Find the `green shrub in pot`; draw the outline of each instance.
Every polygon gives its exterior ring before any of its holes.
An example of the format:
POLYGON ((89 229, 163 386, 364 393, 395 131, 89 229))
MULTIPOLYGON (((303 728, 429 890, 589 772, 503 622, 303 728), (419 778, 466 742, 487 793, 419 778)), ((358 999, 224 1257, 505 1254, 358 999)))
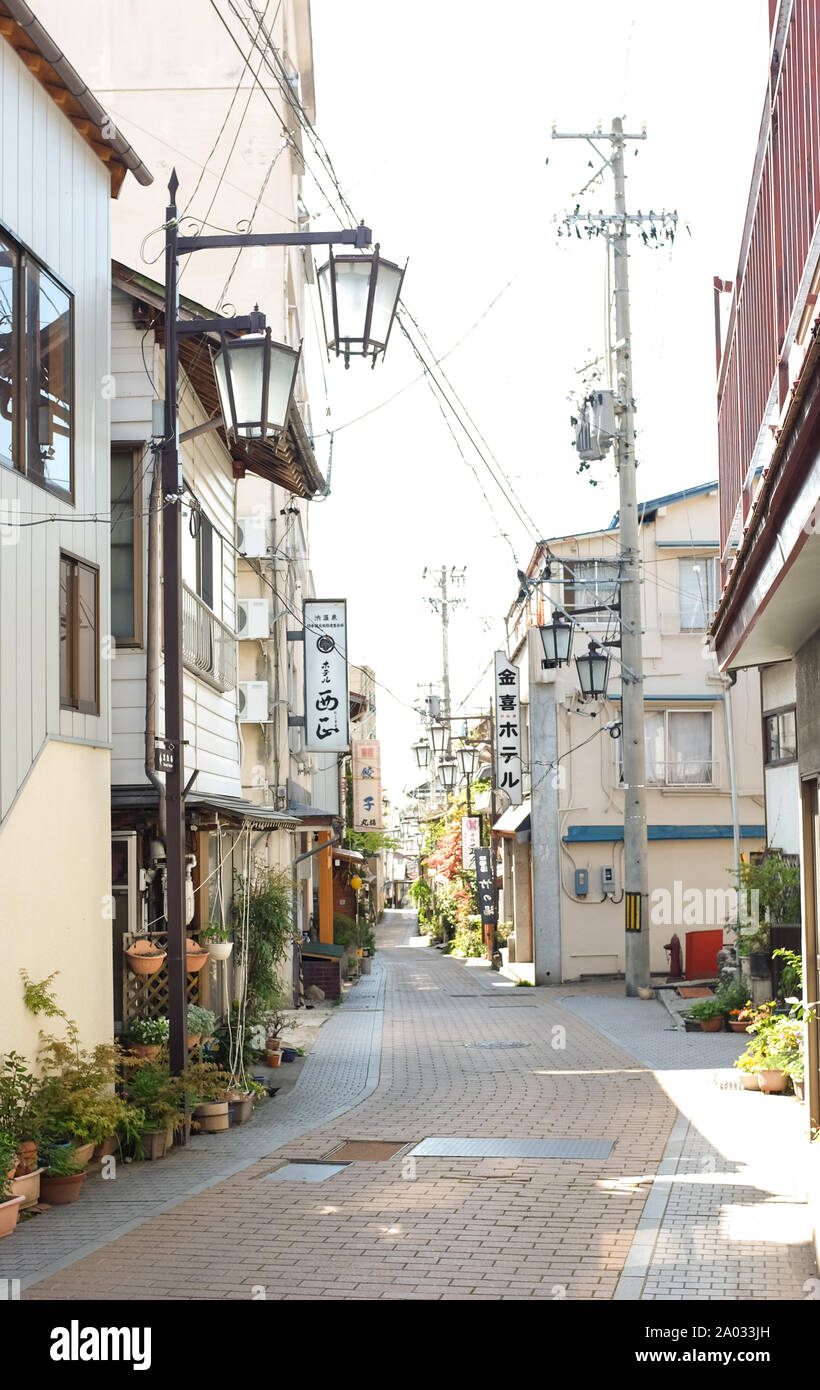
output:
POLYGON ((187 1013, 187 1027, 189 1036, 198 1036, 203 1039, 212 1038, 216 1025, 216 1017, 213 1011, 193 1003, 189 1003, 187 1013))
POLYGON ((719 996, 713 996, 695 1002, 689 1011, 688 1017, 702 1022, 710 1020, 723 1015, 724 1011, 724 1006, 719 996))
POLYGON ((168 1017, 161 1016, 154 1018, 142 1017, 134 1019, 129 1026, 128 1033, 128 1040, 139 1045, 158 1046, 166 1045, 169 1039, 170 1027, 168 1017))

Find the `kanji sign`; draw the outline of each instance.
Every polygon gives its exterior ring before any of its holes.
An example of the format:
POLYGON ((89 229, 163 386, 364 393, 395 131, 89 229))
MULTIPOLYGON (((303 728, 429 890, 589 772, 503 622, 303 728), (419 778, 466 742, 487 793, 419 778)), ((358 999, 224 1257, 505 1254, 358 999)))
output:
POLYGON ((353 830, 360 831, 382 830, 382 795, 380 761, 380 744, 376 741, 353 740, 352 746, 353 812, 353 830))
POLYGON ((495 880, 492 862, 492 853, 490 848, 474 848, 473 853, 478 901, 481 917, 482 927, 496 926, 496 905, 495 880))
POLYGON ((512 806, 521 805, 523 800, 521 747, 521 713, 518 668, 507 659, 505 652, 496 652, 494 661, 495 671, 495 739, 496 787, 508 794, 512 806))
POLYGON ((304 601, 305 748, 311 751, 346 751, 350 746, 346 619, 346 600, 317 600, 304 601))
POLYGON ((461 824, 462 846, 462 866, 464 870, 471 869, 473 862, 473 850, 480 846, 480 828, 481 824, 480 817, 462 817, 461 824))

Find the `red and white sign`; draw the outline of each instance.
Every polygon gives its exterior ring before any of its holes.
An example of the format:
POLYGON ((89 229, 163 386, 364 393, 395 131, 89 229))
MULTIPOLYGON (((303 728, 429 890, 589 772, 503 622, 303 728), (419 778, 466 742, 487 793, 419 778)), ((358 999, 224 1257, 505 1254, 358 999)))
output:
POLYGON ((380 745, 378 741, 354 740, 351 745, 353 790, 353 827, 358 833, 383 829, 382 812, 382 792, 380 758, 380 745))
POLYGON ((464 870, 471 870, 473 866, 472 851, 480 846, 480 817, 462 817, 461 824, 462 846, 462 866, 464 870))

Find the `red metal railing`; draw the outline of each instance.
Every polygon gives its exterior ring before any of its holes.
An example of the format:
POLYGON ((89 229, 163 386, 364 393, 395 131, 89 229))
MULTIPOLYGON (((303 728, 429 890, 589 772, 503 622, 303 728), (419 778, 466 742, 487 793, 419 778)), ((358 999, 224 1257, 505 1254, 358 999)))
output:
POLYGON ((765 424, 767 406, 777 381, 776 404, 782 407, 788 383, 785 361, 793 336, 789 328, 817 229, 820 206, 820 91, 818 87, 818 57, 820 53, 820 0, 782 0, 774 32, 770 87, 762 122, 725 347, 722 355, 718 392, 718 418, 721 550, 725 546, 743 489, 743 483, 765 424))

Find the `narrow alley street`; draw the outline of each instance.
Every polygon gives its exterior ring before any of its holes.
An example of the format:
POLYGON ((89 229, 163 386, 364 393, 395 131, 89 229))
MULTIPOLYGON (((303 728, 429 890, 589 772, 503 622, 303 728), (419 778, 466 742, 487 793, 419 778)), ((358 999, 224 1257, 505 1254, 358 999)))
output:
POLYGON ((322 1030, 294 1090, 267 1103, 246 1128, 198 1138, 160 1165, 121 1166, 115 1182, 89 1178, 81 1207, 51 1210, 22 1226, 3 1252, 2 1276, 21 1279, 23 1299, 131 1299, 137 1290, 150 1299, 470 1299, 805 1299, 817 1285, 803 1177, 794 1167, 800 1108, 794 1100, 739 1091, 730 1065, 740 1040, 676 1031, 662 1004, 623 998, 622 985, 526 989, 480 966, 442 957, 415 938, 415 913, 387 912, 373 966, 322 1030))

